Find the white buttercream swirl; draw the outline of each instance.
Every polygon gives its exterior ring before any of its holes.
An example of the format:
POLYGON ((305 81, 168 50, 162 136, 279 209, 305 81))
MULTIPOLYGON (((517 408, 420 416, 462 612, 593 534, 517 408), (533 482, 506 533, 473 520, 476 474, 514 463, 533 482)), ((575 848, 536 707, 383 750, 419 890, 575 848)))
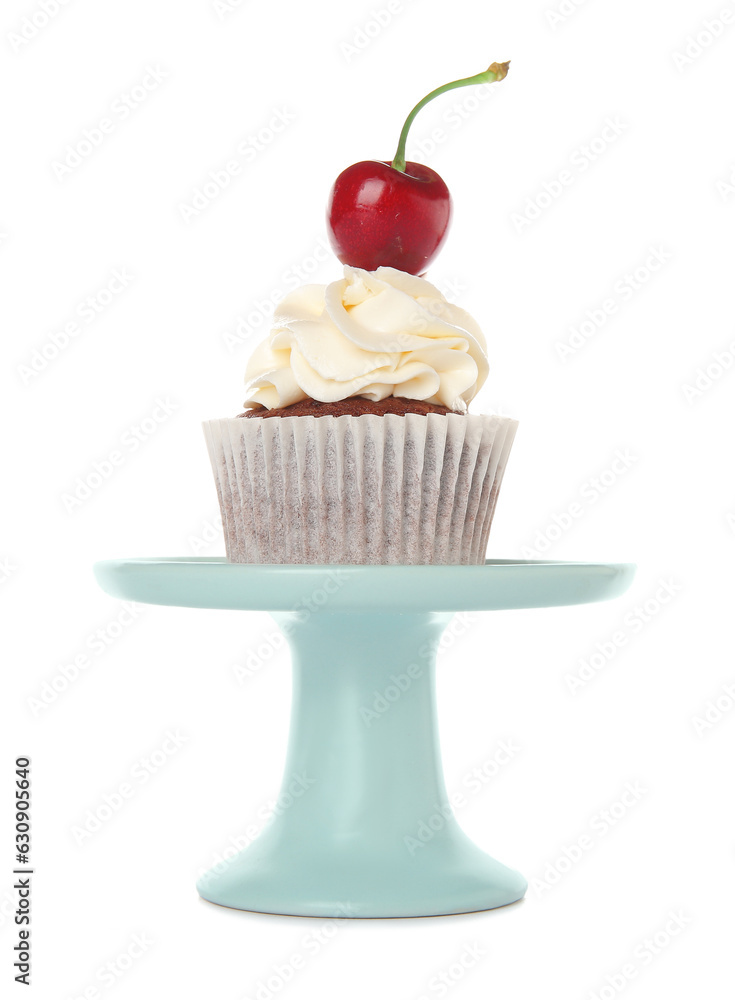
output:
POLYGON ((391 395, 439 404, 462 413, 488 376, 485 339, 474 319, 464 310, 449 302, 431 282, 390 267, 381 267, 372 272, 345 265, 343 278, 326 285, 306 285, 287 295, 275 310, 273 330, 251 355, 246 371, 248 396, 245 406, 285 407, 310 397, 328 403, 358 395, 377 402, 391 395))

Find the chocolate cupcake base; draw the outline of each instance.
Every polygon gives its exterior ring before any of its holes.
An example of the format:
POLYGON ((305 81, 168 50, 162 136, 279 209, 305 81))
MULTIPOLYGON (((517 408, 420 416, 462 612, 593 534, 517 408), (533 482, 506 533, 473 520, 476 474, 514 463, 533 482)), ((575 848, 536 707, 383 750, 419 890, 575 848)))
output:
POLYGON ((283 416, 277 419, 227 419, 208 421, 204 426, 222 512, 228 560, 243 563, 403 564, 463 564, 483 562, 498 494, 518 422, 497 416, 405 412, 379 415, 372 410, 366 415, 283 416))
POLYGON ((286 407, 269 409, 263 407, 247 410, 238 416, 248 418, 260 418, 298 416, 356 416, 373 414, 382 416, 392 414, 404 416, 409 413, 425 415, 435 413, 447 415, 453 411, 442 405, 393 396, 375 402, 362 397, 353 397, 333 402, 323 402, 309 398, 286 407))

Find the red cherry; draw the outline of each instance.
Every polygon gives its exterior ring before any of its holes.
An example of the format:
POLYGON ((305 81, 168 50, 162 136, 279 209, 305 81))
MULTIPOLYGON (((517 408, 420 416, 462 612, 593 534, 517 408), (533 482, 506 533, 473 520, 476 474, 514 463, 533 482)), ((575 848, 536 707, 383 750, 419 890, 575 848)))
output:
POLYGON ((449 190, 440 176, 428 166, 410 161, 406 163, 405 172, 394 168, 389 161, 368 160, 355 163, 340 174, 332 188, 327 209, 327 217, 330 241, 335 254, 342 263, 371 270, 386 265, 417 275, 425 271, 444 243, 451 215, 451 200, 449 190))
POLYGON ((390 266, 414 274, 422 273, 437 254, 445 239, 451 215, 451 199, 447 186, 438 174, 425 165, 405 160, 406 139, 415 116, 429 101, 450 90, 471 85, 492 83, 506 78, 508 62, 493 64, 480 74, 448 83, 429 93, 412 109, 403 126, 393 161, 361 161, 350 166, 339 175, 331 191, 327 209, 327 219, 330 241, 334 252, 342 263, 370 270, 383 266, 390 266))

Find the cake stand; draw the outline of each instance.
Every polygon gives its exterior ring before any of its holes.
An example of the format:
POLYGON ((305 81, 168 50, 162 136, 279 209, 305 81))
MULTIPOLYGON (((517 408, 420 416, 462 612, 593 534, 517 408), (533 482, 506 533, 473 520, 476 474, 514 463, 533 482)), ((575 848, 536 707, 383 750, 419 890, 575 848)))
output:
POLYGON ((396 917, 458 913, 494 908, 521 899, 527 887, 525 877, 488 856, 465 835, 451 812, 442 772, 436 717, 434 675, 436 647, 454 612, 572 605, 614 598, 627 590, 634 573, 633 565, 495 560, 476 566, 355 566, 234 564, 218 558, 114 559, 94 566, 102 589, 115 597, 147 603, 202 608, 269 611, 290 642, 293 664, 293 696, 288 753, 278 806, 267 826, 252 844, 202 878, 197 887, 202 898, 230 907, 271 913, 331 917, 396 917))

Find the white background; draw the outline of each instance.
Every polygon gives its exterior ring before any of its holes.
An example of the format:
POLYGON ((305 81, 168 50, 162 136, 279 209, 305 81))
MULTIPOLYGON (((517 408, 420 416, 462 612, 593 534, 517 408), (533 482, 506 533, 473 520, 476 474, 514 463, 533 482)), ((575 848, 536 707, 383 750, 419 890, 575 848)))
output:
POLYGON ((367 3, 180 0, 70 0, 45 22, 32 0, 5 0, 2 11, 2 324, 7 352, 0 391, 5 443, 0 601, 4 618, 3 833, 0 855, 1 983, 12 983, 11 800, 15 756, 33 757, 34 987, 38 997, 276 996, 502 997, 724 996, 731 967, 733 870, 732 761, 735 726, 730 562, 735 547, 733 249, 735 170, 732 110, 735 7, 697 2, 413 0, 367 3), (416 920, 330 922, 228 911, 199 901, 193 882, 265 809, 278 788, 287 735, 290 678, 287 654, 266 645, 274 627, 266 615, 144 607, 129 615, 95 585, 90 565, 109 556, 222 554, 216 500, 200 422, 241 411, 245 358, 269 327, 264 301, 299 281, 338 278, 340 265, 323 251, 325 198, 336 175, 356 159, 391 157, 407 110, 432 87, 511 58, 509 78, 480 96, 467 90, 440 99, 417 119, 408 152, 440 171, 454 195, 455 216, 448 243, 428 275, 478 318, 488 337, 492 373, 473 411, 510 413, 521 421, 491 536, 490 556, 636 561, 640 569, 629 595, 607 605, 478 615, 439 658, 439 710, 448 789, 467 791, 468 774, 487 761, 488 782, 468 797, 458 819, 477 842, 532 881, 524 903, 483 914, 416 920), (186 740, 96 833, 79 841, 74 832, 166 739, 170 730, 186 740), (185 210, 202 187, 233 158, 241 170, 195 214, 185 210), (113 450, 122 463, 80 503, 65 501, 113 450), (114 127, 67 171, 66 158, 105 117, 114 127), (299 952, 306 967, 281 988, 273 973, 299 952), (257 133, 273 139, 252 154, 235 151, 257 133), (501 739, 517 748, 508 764, 492 764, 501 739), (120 293, 104 292, 115 268, 130 275, 120 293), (150 944, 134 961, 126 955, 136 933, 150 944), (161 399, 175 407, 163 421, 147 423, 161 399), (639 788, 635 804, 617 807, 628 782, 639 788), (262 132, 277 113, 291 121, 277 134, 262 132), (567 858, 585 834, 593 843, 573 864, 567 858), (481 956, 460 977, 461 960, 471 945, 481 956))

